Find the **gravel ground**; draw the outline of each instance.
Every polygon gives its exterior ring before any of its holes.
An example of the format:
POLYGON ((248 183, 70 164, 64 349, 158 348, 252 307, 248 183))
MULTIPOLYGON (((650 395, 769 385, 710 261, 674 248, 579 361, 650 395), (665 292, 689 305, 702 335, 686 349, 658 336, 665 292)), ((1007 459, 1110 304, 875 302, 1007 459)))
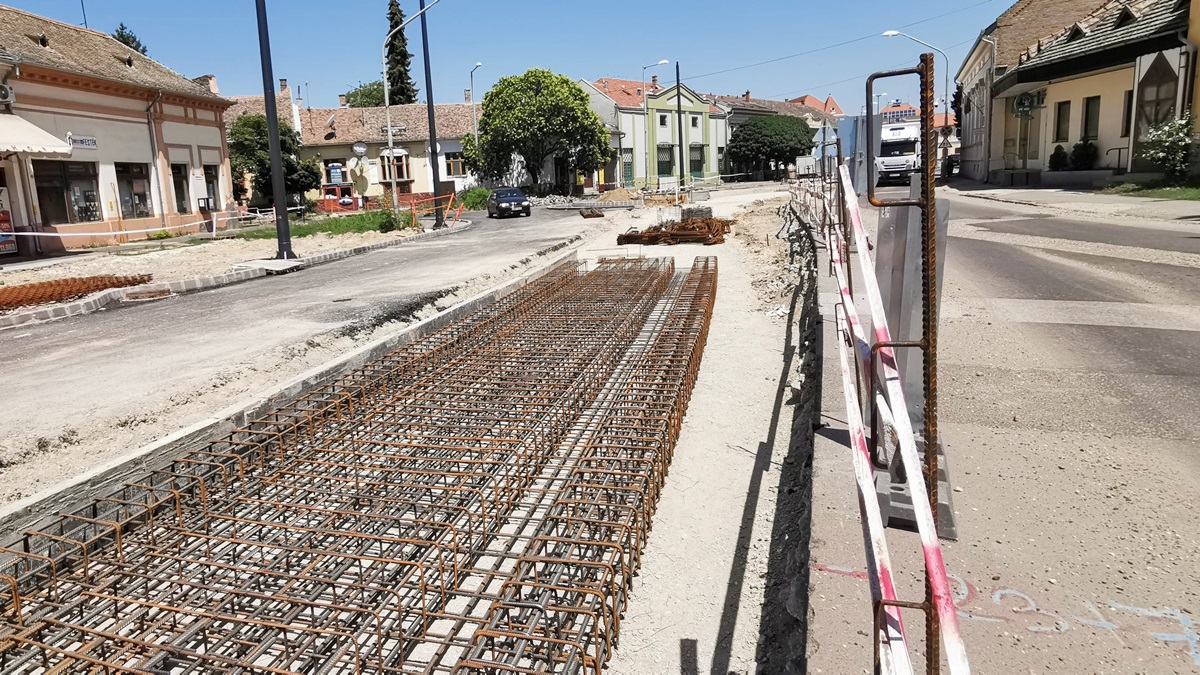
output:
MULTIPOLYGON (((161 249, 130 249, 91 254, 41 268, 0 271, 0 285, 16 285, 72 277, 151 274, 154 282, 167 282, 226 273, 236 264, 250 260, 272 258, 277 250, 275 239, 250 240, 226 239, 181 245, 172 243, 161 249)), ((415 228, 401 232, 385 233, 372 232, 331 235, 323 233, 295 239, 292 246, 299 256, 308 256, 380 242, 392 240, 419 233, 415 228)))

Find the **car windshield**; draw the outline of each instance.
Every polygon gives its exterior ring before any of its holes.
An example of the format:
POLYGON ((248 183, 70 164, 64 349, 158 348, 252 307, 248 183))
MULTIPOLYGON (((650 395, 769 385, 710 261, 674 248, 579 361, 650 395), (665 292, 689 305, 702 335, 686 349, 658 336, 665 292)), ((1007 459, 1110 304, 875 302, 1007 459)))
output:
POLYGON ((495 191, 496 196, 499 198, 523 198, 524 196, 519 189, 512 188, 500 189, 495 191))
POLYGON ((890 157, 916 155, 916 141, 900 141, 898 142, 886 142, 882 144, 881 151, 881 156, 890 157))

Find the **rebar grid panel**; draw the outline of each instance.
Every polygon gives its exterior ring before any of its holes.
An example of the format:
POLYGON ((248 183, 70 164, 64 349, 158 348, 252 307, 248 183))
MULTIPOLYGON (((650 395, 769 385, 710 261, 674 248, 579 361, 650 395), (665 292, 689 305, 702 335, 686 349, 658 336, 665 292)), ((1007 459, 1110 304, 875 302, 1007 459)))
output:
POLYGON ((626 607, 631 580, 636 570, 698 370, 715 299, 716 258, 697 258, 652 345, 642 354, 594 432, 583 443, 579 461, 504 588, 500 599, 492 605, 486 627, 476 631, 469 654, 458 664, 455 673, 501 672, 522 673, 565 672, 600 673, 615 648, 621 616, 626 607))
MULTIPOLYGON (((9 585, 0 667, 5 673, 80 670, 128 672, 446 672, 462 656, 529 547, 583 459, 577 439, 601 427, 595 401, 613 397, 613 373, 625 368, 656 307, 662 308, 674 268, 667 260, 604 260, 591 271, 565 266, 503 301, 362 368, 225 438, 9 544, 0 580, 9 585)), ((622 540, 644 542, 644 532, 622 540)))
POLYGON ((0 286, 0 310, 5 310, 67 300, 107 289, 141 285, 151 281, 152 275, 122 276, 102 275, 104 276, 76 277, 9 286, 0 286))

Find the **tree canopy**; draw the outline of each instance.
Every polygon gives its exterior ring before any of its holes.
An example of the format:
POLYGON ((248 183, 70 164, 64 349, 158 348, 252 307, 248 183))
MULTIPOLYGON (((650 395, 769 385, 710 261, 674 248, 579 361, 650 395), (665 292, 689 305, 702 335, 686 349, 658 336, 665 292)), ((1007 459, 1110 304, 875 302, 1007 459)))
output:
POLYGON ((132 49, 143 55, 147 55, 148 49, 132 31, 122 22, 112 34, 112 37, 132 49))
MULTIPOLYGON (((271 164, 266 115, 247 114, 239 117, 231 125, 228 142, 231 168, 235 176, 251 173, 254 190, 268 200, 274 199, 271 178, 271 164)), ((299 136, 282 118, 279 123, 281 150, 287 194, 297 196, 319 187, 321 183, 321 171, 315 161, 301 161, 297 154, 301 144, 299 136)))
MULTIPOLYGON (((389 96, 391 104, 409 104, 417 102, 418 90, 411 76, 411 58, 404 30, 398 30, 387 43, 387 75, 389 86, 389 96)), ((404 23, 405 15, 397 0, 390 0, 388 10, 389 32, 404 23)), ((379 99, 382 106, 382 91, 379 99)))
POLYGON ((589 108, 589 97, 580 86, 568 77, 540 69, 532 69, 521 75, 502 78, 484 97, 479 125, 479 148, 470 134, 464 140, 464 156, 469 166, 480 176, 491 179, 500 179, 511 170, 515 154, 523 158, 526 170, 535 184, 539 182, 542 165, 551 156, 564 155, 572 168, 587 172, 594 171, 611 157, 608 129, 597 114, 589 108))
POLYGON ((763 169, 768 162, 775 161, 779 166, 794 162, 797 157, 810 154, 813 144, 813 130, 802 118, 779 115, 752 118, 737 128, 731 136, 727 150, 732 159, 763 169))
POLYGON ((382 80, 375 80, 375 81, 364 83, 347 93, 347 105, 352 108, 379 107, 384 105, 384 88, 382 80))

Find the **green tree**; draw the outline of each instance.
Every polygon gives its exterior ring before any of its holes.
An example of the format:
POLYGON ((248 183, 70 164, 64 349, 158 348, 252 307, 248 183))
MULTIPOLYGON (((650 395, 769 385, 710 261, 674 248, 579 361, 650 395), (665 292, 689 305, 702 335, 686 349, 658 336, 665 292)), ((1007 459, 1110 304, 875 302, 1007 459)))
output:
MULTIPOLYGON (((411 55, 408 49, 404 30, 398 30, 387 44, 387 75, 389 86, 389 95, 391 104, 409 104, 417 102, 418 90, 411 76, 411 55)), ((388 10, 389 32, 404 23, 405 15, 397 0, 390 0, 388 10)))
POLYGON ((147 55, 148 49, 132 31, 122 22, 112 34, 112 37, 132 49, 143 55, 147 55))
POLYGON ((1164 172, 1166 179, 1171 182, 1182 182, 1188 175, 1191 170, 1192 160, 1197 144, 1197 136, 1194 132, 1194 118, 1190 113, 1180 118, 1173 118, 1152 126, 1146 132, 1144 145, 1140 153, 1142 158, 1152 162, 1160 167, 1164 172))
POLYGON ((515 154, 523 158, 526 170, 536 184, 545 161, 552 156, 563 155, 572 168, 587 172, 594 171, 611 157, 609 133, 602 120, 589 106, 589 98, 582 88, 570 78, 540 69, 532 69, 521 75, 502 78, 484 97, 479 125, 479 148, 470 134, 464 138, 464 156, 469 166, 480 176, 498 180, 511 170, 515 154))
MULTIPOLYGON (((266 115, 247 114, 237 118, 230 128, 228 143, 231 167, 235 177, 251 173, 253 189, 267 200, 273 199, 273 191, 266 115)), ((315 161, 303 161, 297 156, 301 144, 299 136, 284 120, 280 120, 279 125, 282 158, 287 193, 295 197, 319 187, 321 183, 321 170, 315 161)))
POLYGON ((379 107, 384 105, 384 88, 382 80, 376 80, 374 81, 362 84, 347 93, 347 106, 353 108, 379 107))
POLYGON ((778 168, 793 162, 800 156, 809 155, 813 146, 813 131, 802 118, 788 116, 775 115, 752 118, 737 128, 731 136, 727 150, 732 159, 758 169, 766 169, 769 162, 775 162, 778 168))

